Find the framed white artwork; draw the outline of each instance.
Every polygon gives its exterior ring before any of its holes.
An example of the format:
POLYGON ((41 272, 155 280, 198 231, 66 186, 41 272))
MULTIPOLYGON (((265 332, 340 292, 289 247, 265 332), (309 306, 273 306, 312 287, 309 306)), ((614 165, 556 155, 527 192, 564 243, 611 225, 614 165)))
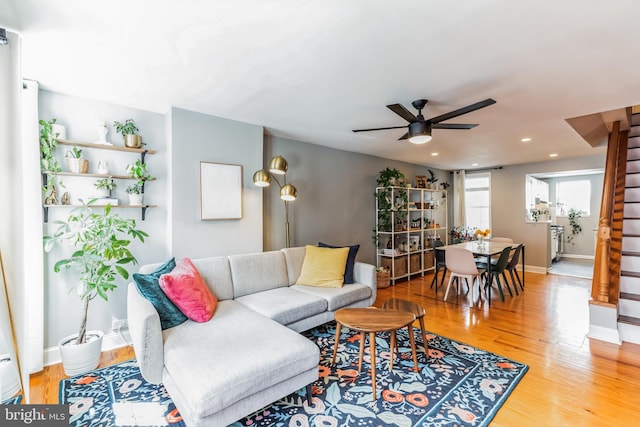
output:
POLYGON ((216 163, 200 161, 200 178, 201 220, 242 219, 242 165, 237 165, 216 163))

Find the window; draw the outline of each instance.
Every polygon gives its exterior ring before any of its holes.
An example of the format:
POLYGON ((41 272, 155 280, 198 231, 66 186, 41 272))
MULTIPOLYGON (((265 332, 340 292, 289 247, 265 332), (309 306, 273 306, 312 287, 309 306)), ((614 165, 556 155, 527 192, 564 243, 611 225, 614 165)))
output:
POLYGON ((490 187, 490 173, 480 173, 478 174, 466 175, 465 180, 465 206, 466 226, 481 229, 491 228, 490 211, 490 202, 491 198, 490 187))
POLYGON ((590 216, 591 182, 590 180, 572 180, 570 181, 559 181, 556 185, 556 216, 567 216, 570 209, 580 210, 584 216, 590 216))

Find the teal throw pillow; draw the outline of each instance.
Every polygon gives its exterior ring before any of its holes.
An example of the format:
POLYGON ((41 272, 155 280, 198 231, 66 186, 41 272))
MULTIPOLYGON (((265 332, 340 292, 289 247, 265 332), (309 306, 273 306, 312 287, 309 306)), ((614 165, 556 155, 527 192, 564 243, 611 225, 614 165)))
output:
POLYGON ((344 277, 344 284, 351 284, 355 283, 354 274, 354 268, 356 256, 360 245, 342 246, 336 246, 323 243, 319 242, 317 246, 320 247, 335 248, 339 248, 348 247, 349 251, 345 268, 344 277))
POLYGON ((184 322, 188 319, 167 296, 161 288, 159 283, 159 279, 161 275, 170 273, 176 266, 175 258, 172 258, 153 272, 148 274, 144 274, 134 273, 132 276, 137 288, 140 293, 152 303, 159 315, 162 329, 163 330, 176 326, 184 322))

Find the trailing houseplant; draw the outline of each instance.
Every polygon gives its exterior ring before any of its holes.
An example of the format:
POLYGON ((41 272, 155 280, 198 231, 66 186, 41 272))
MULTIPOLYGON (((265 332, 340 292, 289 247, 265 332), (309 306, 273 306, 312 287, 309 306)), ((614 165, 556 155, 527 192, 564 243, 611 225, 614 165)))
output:
POLYGON ((61 171, 61 167, 57 159, 54 154, 57 147, 57 140, 59 133, 53 131, 53 126, 57 121, 56 117, 49 120, 39 120, 40 130, 39 138, 41 158, 40 163, 42 173, 46 175, 46 179, 42 189, 44 194, 50 194, 54 189, 56 184, 63 185, 58 179, 58 175, 61 171))
POLYGON ((125 147, 135 148, 139 148, 143 145, 142 142, 142 137, 138 134, 139 130, 133 119, 126 119, 124 122, 114 121, 114 125, 116 128, 116 132, 121 134, 123 137, 125 147))
MULTIPOLYGON (((75 270, 79 275, 78 294, 82 304, 82 312, 79 330, 72 345, 87 344, 87 323, 89 303, 97 296, 108 302, 108 293, 114 291, 117 287, 116 281, 119 277, 126 280, 130 277, 125 265, 138 263, 128 246, 134 240, 144 241, 148 234, 137 228, 135 220, 122 218, 112 212, 110 204, 105 207, 99 212, 94 212, 91 206, 92 201, 72 210, 66 220, 54 221, 58 226, 53 235, 44 236, 44 250, 49 253, 55 246, 67 243, 74 247, 74 252, 69 256, 58 260, 54 266, 54 272, 58 273, 63 270, 75 270)), ((99 360, 99 351, 96 359, 94 369, 99 360)), ((65 343, 61 341, 61 348, 65 343)))
POLYGON ((567 237, 567 241, 575 245, 574 240, 578 234, 582 232, 582 227, 579 222, 579 221, 582 216, 582 211, 578 210, 574 208, 570 208, 568 214, 569 224, 571 229, 571 233, 567 237))

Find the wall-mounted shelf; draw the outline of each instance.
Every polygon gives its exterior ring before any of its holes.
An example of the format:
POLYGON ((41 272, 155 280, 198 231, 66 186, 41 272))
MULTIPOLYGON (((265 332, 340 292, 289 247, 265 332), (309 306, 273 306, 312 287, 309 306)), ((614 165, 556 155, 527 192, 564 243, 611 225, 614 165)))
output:
MULTIPOLYGON (((157 208, 157 205, 118 205, 116 206, 111 206, 112 209, 119 209, 130 208, 141 209, 141 218, 144 222, 147 208, 157 208)), ((73 205, 43 205, 44 222, 47 223, 48 221, 48 208, 77 208, 85 205, 81 205, 75 204, 73 205)), ((91 205, 91 207, 98 208, 102 208, 107 205, 91 205)))
POLYGON ((146 154, 154 154, 157 152, 154 150, 150 150, 142 148, 131 148, 123 146, 109 145, 105 144, 91 143, 72 141, 61 139, 57 139, 58 144, 63 145, 73 146, 86 148, 106 150, 124 152, 136 153, 141 155, 141 160, 144 164, 144 159, 146 154))
MULTIPOLYGON (((136 178, 132 178, 128 175, 115 175, 107 174, 85 173, 60 172, 56 174, 59 176, 89 177, 98 178, 110 178, 115 179, 132 180, 136 180, 136 178)), ((152 178, 144 181, 152 181, 157 178, 152 178)), ((45 173, 47 172, 42 172, 45 173)))

